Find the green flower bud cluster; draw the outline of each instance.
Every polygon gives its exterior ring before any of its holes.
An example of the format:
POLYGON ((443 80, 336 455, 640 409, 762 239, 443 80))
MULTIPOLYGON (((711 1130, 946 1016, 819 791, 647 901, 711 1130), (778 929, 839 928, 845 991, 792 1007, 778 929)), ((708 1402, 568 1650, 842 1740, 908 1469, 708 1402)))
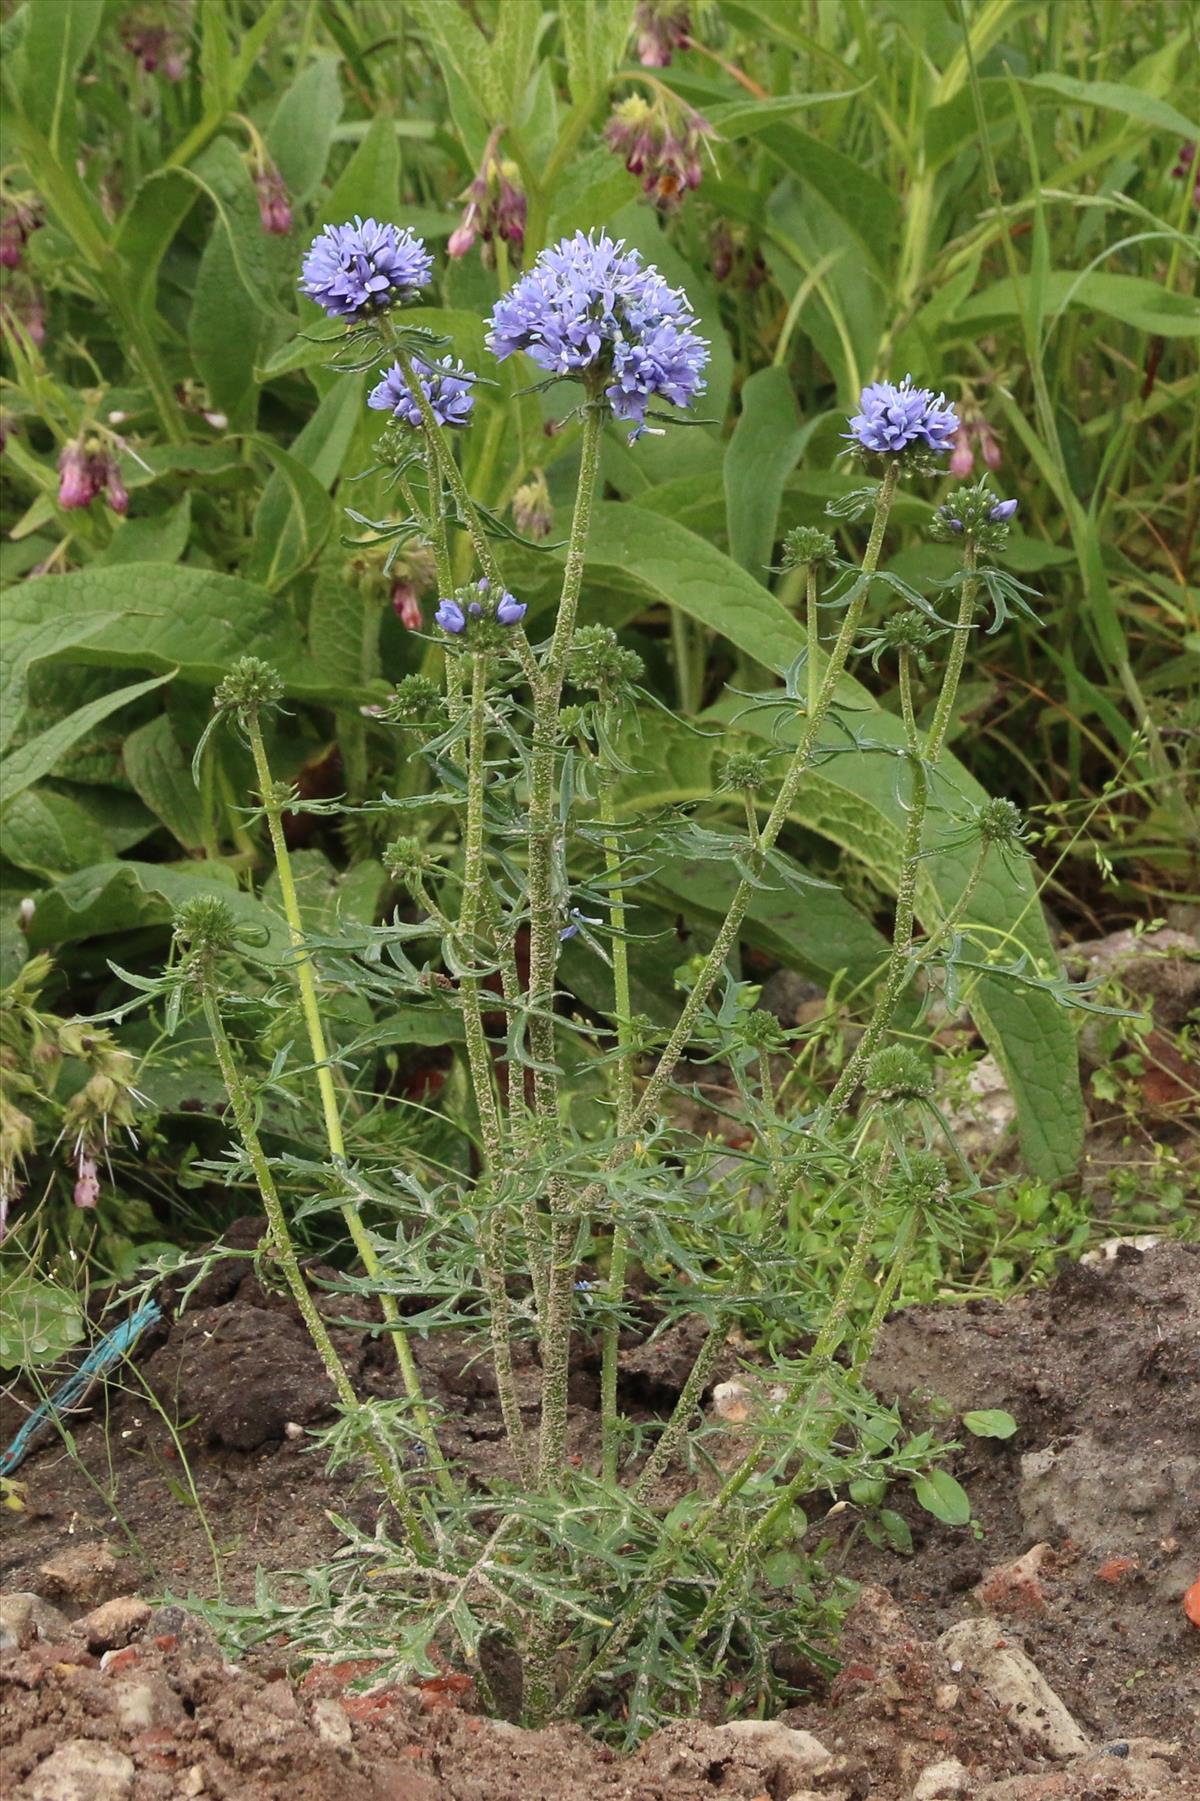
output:
POLYGON ((640 680, 644 665, 638 654, 621 646, 614 630, 597 625, 583 627, 576 632, 570 654, 570 681, 577 687, 614 691, 640 680))
POLYGON ((957 490, 933 513, 929 534, 938 542, 969 541, 982 548, 994 549, 1002 547, 1008 540, 1010 523, 1019 506, 1016 500, 998 500, 985 478, 974 485, 957 490))
POLYGON ((430 677, 417 673, 402 677, 388 700, 372 710, 372 716, 387 722, 405 725, 422 724, 441 726, 445 717, 445 701, 439 685, 430 677))
POLYGON ((901 1104, 908 1101, 931 1099, 934 1092, 934 1082, 930 1067, 919 1053, 906 1046, 896 1045, 876 1052, 869 1060, 864 1080, 864 1087, 871 1098, 885 1104, 901 1104))
POLYGON ((412 835, 402 835, 387 845, 383 853, 384 865, 392 879, 402 883, 411 889, 419 886, 424 878, 435 873, 438 867, 438 855, 412 835))
POLYGON ((835 540, 828 534, 815 527, 802 526, 791 529, 783 538, 781 567, 786 570, 830 563, 835 559, 837 552, 835 540))
POLYGON ((992 797, 978 807, 976 815, 976 822, 980 838, 986 843, 1002 849, 1015 849, 1023 844, 1026 830, 1024 818, 1020 810, 1012 801, 1002 797, 992 797))
POLYGON ((745 1047, 762 1052, 777 1052, 785 1049, 787 1041, 779 1021, 767 1008, 755 1007, 738 1019, 736 1027, 737 1035, 745 1047))
POLYGON ((719 787, 722 792, 753 793, 763 788, 770 778, 770 754, 762 752, 740 751, 727 753, 722 760, 719 778, 719 787))
POLYGON ((220 712, 235 712, 240 715, 254 714, 276 707, 283 698, 285 687, 282 677, 266 662, 254 656, 245 656, 237 660, 215 690, 213 706, 220 712))
POLYGON ((951 1193, 952 1186, 949 1173, 942 1158, 931 1152, 918 1152, 909 1156, 907 1169, 893 1172, 890 1185, 893 1197, 898 1204, 906 1209, 914 1208, 931 1210, 945 1204, 951 1193))

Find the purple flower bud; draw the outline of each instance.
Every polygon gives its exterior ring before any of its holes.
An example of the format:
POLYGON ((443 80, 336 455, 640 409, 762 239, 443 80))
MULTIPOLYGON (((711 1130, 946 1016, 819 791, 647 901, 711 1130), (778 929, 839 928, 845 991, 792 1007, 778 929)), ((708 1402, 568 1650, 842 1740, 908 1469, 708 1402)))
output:
POLYGON ((80 440, 63 447, 58 462, 60 481, 57 499, 59 506, 66 510, 82 509, 89 505, 99 491, 95 461, 87 452, 80 440))
POLYGON ((115 458, 109 457, 105 464, 104 489, 107 503, 111 510, 121 516, 127 515, 129 508, 129 495, 120 474, 115 458))
POLYGON ((255 173, 254 183, 263 230, 270 235, 288 235, 292 230, 293 218, 286 187, 279 171, 272 163, 255 173))
POLYGON ((567 942, 578 934, 580 928, 578 921, 573 921, 559 931, 559 937, 560 942, 567 942))
POLYGON ((94 1209, 101 1193, 96 1164, 92 1158, 81 1155, 78 1167, 78 1177, 74 1187, 74 1206, 80 1209, 94 1209))
POLYGON ((982 421, 978 430, 978 440, 983 461, 988 468, 994 471, 1000 467, 1003 459, 1000 445, 987 422, 982 421))
POLYGON ((974 455, 970 433, 966 427, 960 425, 953 438, 953 448, 948 467, 948 473, 955 479, 964 479, 970 475, 974 466, 974 455))
POLYGON ((988 517, 991 523, 1004 523, 1011 519, 1018 511, 1018 499, 1010 499, 999 502, 991 508, 988 517))
POLYGON ((401 579, 394 582, 391 592, 391 601, 393 609, 403 626, 409 630, 420 630, 423 620, 422 611, 416 591, 408 579, 401 579))
POLYGON ((505 626, 516 625, 523 619, 527 611, 527 605, 517 601, 513 595, 506 591, 502 596, 496 608, 495 615, 497 622, 505 626))
POLYGON ((466 624, 466 616, 461 606, 452 599, 442 599, 435 612, 435 621, 441 629, 450 634, 457 635, 464 632, 466 624))
MULTIPOLYGON (((460 260, 469 254, 475 242, 477 234, 473 223, 465 215, 463 220, 450 235, 447 246, 448 256, 454 260, 460 260)), ((476 209, 468 207, 468 215, 476 209)))

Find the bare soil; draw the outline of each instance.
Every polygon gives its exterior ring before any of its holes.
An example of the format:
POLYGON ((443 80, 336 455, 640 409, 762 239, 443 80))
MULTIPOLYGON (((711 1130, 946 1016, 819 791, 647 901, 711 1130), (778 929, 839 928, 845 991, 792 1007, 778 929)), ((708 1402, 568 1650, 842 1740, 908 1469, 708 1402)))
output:
MULTIPOLYGON (((100 1402, 23 1466, 24 1511, 5 1514, 3 1586, 46 1595, 65 1613, 62 1630, 0 1657, 0 1716, 14 1801, 194 1796, 289 1801, 689 1801, 713 1795, 768 1801, 937 1801, 929 1766, 958 1761, 944 1793, 989 1801, 1156 1796, 1172 1801, 1200 1798, 1200 1635, 1181 1602, 1200 1571, 1200 1246, 1165 1244, 1064 1273, 1053 1285, 1016 1301, 912 1309, 890 1321, 870 1369, 875 1390, 948 1438, 965 1409, 1006 1408, 1020 1425, 1009 1442, 963 1437, 953 1468, 973 1499, 974 1525, 950 1531, 892 1493, 914 1532, 911 1558, 876 1549, 848 1505, 813 1525, 838 1571, 865 1584, 843 1632, 840 1675, 784 1716, 785 1726, 815 1735, 830 1757, 807 1765, 795 1742, 689 1721, 656 1734, 625 1761, 572 1726, 534 1734, 481 1718, 465 1677, 361 1693, 347 1686, 370 1670, 322 1667, 299 1675, 284 1642, 233 1665, 186 1611, 161 1611, 103 1658, 84 1616, 109 1594, 214 1595, 250 1600, 256 1573, 320 1566, 339 1545, 327 1508, 373 1527, 373 1504, 347 1479, 326 1476, 302 1433, 327 1413, 327 1386, 288 1301, 264 1289, 249 1260, 221 1261, 182 1314, 155 1331, 100 1402), (1002 1621, 1013 1646, 1024 1646, 1091 1742, 1092 1756, 1058 1761, 935 1641, 951 1625, 985 1612, 1002 1621), (44 1569, 67 1549, 85 1553, 57 1584, 44 1569), (1042 1546, 1014 1576, 1005 1566, 1042 1546)), ((494 1388, 487 1365, 449 1335, 417 1347, 427 1384, 452 1422, 450 1450, 483 1478, 505 1467, 494 1388)), ((669 1408, 686 1365, 685 1345, 629 1345, 624 1370, 627 1399, 650 1415, 669 1408)), ((389 1392, 386 1353, 341 1296, 325 1303, 362 1392, 389 1392)), ((571 1443, 586 1458, 595 1442, 595 1370, 584 1358, 574 1376, 571 1443)), ((248 1249, 257 1224, 245 1221, 239 1240, 248 1249)), ((537 1371, 522 1376, 532 1409, 537 1371)))

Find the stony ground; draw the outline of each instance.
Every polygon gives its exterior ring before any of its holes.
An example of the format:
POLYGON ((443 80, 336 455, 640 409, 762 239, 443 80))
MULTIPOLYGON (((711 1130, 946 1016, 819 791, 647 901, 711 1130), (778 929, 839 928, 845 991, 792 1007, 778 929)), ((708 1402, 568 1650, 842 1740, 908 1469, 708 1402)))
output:
MULTIPOLYGON (((0 1714, 13 1801, 143 1801, 176 1795, 270 1801, 468 1801, 691 1801, 717 1793, 733 1801, 1106 1801, 1110 1797, 1200 1798, 1200 1425, 1200 1247, 1162 1243, 1142 1252, 1127 1245, 1018 1301, 908 1310, 890 1322, 870 1372, 875 1389, 948 1437, 964 1408, 1005 1407, 1019 1423, 1008 1443, 964 1438, 954 1469, 973 1499, 974 1525, 952 1532, 910 1507, 915 1548, 908 1559, 872 1547, 849 1506, 815 1523, 836 1568, 865 1585, 840 1642, 841 1674, 775 1723, 681 1724, 654 1735, 633 1759, 621 1760, 573 1727, 532 1734, 480 1717, 467 1678, 372 1690, 364 1666, 299 1671, 283 1642, 234 1664, 187 1609, 153 1607, 155 1595, 215 1592, 214 1556, 226 1594, 250 1596, 256 1567, 291 1570, 326 1559, 337 1541, 324 1509, 368 1515, 367 1503, 322 1472, 295 1429, 322 1414, 297 1323, 242 1260, 221 1263, 193 1307, 146 1345, 138 1381, 109 1392, 104 1410, 76 1426, 74 1456, 52 1443, 23 1468, 25 1510, 7 1517, 0 1714), (194 1501, 164 1411, 181 1420, 194 1501)), ((448 1342, 425 1348, 426 1374, 457 1409, 459 1453, 486 1468, 499 1452, 488 1371, 448 1342)), ((656 1360, 633 1348, 625 1379, 650 1409, 670 1399, 688 1348, 666 1344, 656 1360)), ((577 1374, 572 1422, 578 1444, 589 1442, 595 1382, 585 1365, 577 1374)), ((370 1337, 346 1327, 343 1346, 365 1388, 379 1380, 370 1337)))

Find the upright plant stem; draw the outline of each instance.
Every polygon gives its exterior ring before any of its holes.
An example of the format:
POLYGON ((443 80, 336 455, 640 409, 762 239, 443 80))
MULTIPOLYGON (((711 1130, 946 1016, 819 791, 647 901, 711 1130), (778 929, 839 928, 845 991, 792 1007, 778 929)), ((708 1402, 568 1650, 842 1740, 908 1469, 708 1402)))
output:
POLYGON ((908 757, 913 778, 902 853, 892 943, 880 991, 867 1026, 822 1109, 821 1120, 826 1125, 844 1108, 889 1026, 906 983, 911 978, 916 896, 921 867, 923 834, 928 807, 930 776, 940 757, 958 689, 976 597, 974 544, 968 544, 959 612, 934 717, 923 748, 920 743, 913 714, 907 653, 901 653, 902 700, 908 736, 908 757))
POLYGON ((818 658, 819 654, 820 629, 818 598, 817 568, 815 562, 809 562, 805 571, 807 656, 806 661, 807 691, 807 711, 810 719, 816 708, 819 690, 818 658))
MULTIPOLYGON (((598 472, 604 411, 598 399, 589 399, 585 411, 580 472, 556 623, 550 647, 535 687, 527 850, 527 874, 530 924, 529 1036, 533 1065, 535 1140, 543 1164, 553 1161, 557 1132, 557 1087, 555 1076, 554 986, 560 926, 555 900, 555 786, 559 702, 575 628, 598 472)), ((575 1242, 580 1224, 577 1202, 552 1174, 546 1182, 552 1220, 546 1318, 541 1324, 543 1379, 539 1482, 553 1482, 565 1449, 575 1242)))
MULTIPOLYGON (((871 577, 877 567, 885 529, 899 473, 897 462, 891 461, 876 498, 874 520, 857 587, 847 611, 799 741, 770 814, 760 832, 760 847, 764 853, 773 847, 785 823, 804 776, 810 766, 819 736, 866 605, 871 577)), ((657 1065, 636 1106, 630 1124, 634 1132, 645 1123, 661 1101, 733 945, 756 890, 756 884, 744 877, 736 890, 725 919, 657 1065)))
MULTIPOLYGON (((467 814, 464 848, 464 875, 458 932, 465 960, 473 965, 478 950, 478 932, 485 910, 484 815, 487 685, 487 655, 478 651, 473 654, 467 769, 467 814)), ((520 1478, 527 1486, 534 1478, 516 1392, 512 1356, 505 1264, 507 1234, 501 1205, 493 1193, 481 1243, 481 1272, 487 1299, 494 1369, 504 1422, 520 1478)), ((495 1089, 494 1070, 484 1030, 479 978, 472 973, 462 975, 460 983, 468 1058, 480 1118, 487 1171, 482 1187, 485 1191, 501 1168, 504 1151, 504 1132, 495 1089)))
MULTIPOLYGON (((274 855, 293 954, 291 972, 299 994, 319 1090, 329 1151, 335 1162, 346 1163, 344 1135, 311 958, 305 948, 303 923, 289 853, 280 820, 284 802, 273 781, 258 716, 249 714, 246 727, 274 855)), ((440 1487, 448 1499, 457 1498, 457 1490, 441 1455, 421 1389, 418 1371, 394 1295, 384 1289, 381 1267, 373 1244, 352 1203, 341 1204, 341 1215, 367 1274, 374 1283, 397 1358, 416 1428, 440 1487)))
MULTIPOLYGON (((203 1005, 221 1075, 232 1106, 239 1135, 250 1159, 267 1217, 272 1244, 287 1283, 328 1376, 343 1407, 356 1415, 363 1410, 346 1370, 330 1338, 325 1322, 304 1280, 271 1169, 256 1128, 254 1109, 210 984, 203 988, 203 1005)), ((369 1428, 362 1433, 362 1442, 375 1464, 384 1491, 399 1516, 415 1549, 424 1557, 431 1551, 424 1529, 408 1495, 401 1474, 369 1428)))
MULTIPOLYGON (((603 828, 613 824, 616 774, 606 770, 600 781, 601 818, 612 949, 614 988, 614 1018, 617 1046, 615 1074, 617 1133, 622 1139, 627 1131, 633 1107, 633 1082, 632 1011, 620 846, 614 832, 603 828)), ((601 1387, 602 1472, 605 1482, 616 1483, 619 1445, 619 1420, 617 1403, 620 1309, 623 1302, 629 1242, 624 1227, 618 1223, 612 1232, 605 1300, 610 1315, 603 1329, 601 1387)))

